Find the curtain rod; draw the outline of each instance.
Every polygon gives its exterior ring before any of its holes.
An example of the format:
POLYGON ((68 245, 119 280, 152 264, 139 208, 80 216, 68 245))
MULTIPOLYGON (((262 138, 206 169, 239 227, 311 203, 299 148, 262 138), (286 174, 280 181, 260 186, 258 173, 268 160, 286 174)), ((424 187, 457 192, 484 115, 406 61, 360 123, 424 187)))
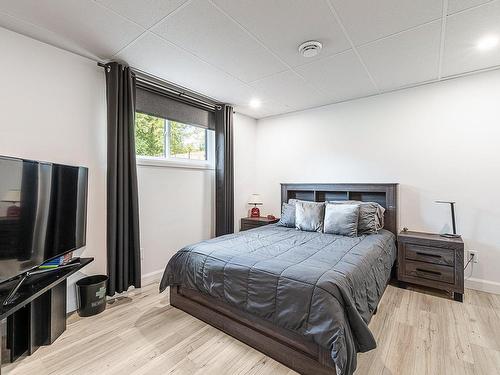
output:
MULTIPOLYGON (((167 85, 172 86, 173 84, 167 81, 155 76, 134 68, 130 68, 141 76, 136 79, 142 82, 155 86, 160 89, 167 91, 172 94, 179 97, 192 101, 209 108, 213 110, 218 109, 219 111, 222 107, 221 105, 215 104, 195 97, 185 93, 186 92, 179 91, 169 87, 164 86, 160 84, 158 82, 167 84, 167 85), (149 80, 148 77, 152 77, 149 80), (157 83, 154 80, 158 81, 157 83)), ((97 65, 105 69, 109 72, 109 67, 106 63, 98 62, 97 61, 97 65)))

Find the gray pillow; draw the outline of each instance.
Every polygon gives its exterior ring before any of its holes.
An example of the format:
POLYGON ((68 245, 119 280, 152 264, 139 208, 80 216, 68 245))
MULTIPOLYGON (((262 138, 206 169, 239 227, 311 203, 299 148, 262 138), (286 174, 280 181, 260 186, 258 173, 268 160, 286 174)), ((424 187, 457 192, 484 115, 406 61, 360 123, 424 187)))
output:
POLYGON ((324 212, 325 204, 323 203, 312 202, 302 201, 298 201, 295 203, 296 207, 296 220, 295 227, 300 230, 307 231, 313 231, 320 232, 323 230, 324 212))
POLYGON ((296 216, 295 211, 296 213, 296 206, 295 204, 283 203, 282 206, 282 210, 281 217, 278 223, 277 224, 281 226, 293 228, 295 227, 296 216))
POLYGON ((352 237, 356 237, 358 232, 358 220, 360 209, 360 204, 327 204, 325 210, 324 233, 334 234, 352 237))
POLYGON ((360 206, 359 216, 358 223, 358 234, 367 234, 378 233, 378 231, 384 227, 384 214, 385 210, 382 206, 375 202, 367 202, 348 200, 346 201, 333 201, 327 202, 333 204, 341 205, 350 204, 359 204, 360 206))

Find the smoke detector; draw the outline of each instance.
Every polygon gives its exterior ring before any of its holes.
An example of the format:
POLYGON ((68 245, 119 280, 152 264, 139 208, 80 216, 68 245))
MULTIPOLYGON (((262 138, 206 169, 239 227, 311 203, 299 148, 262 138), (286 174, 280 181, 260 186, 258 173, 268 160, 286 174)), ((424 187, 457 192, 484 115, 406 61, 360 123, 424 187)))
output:
POLYGON ((322 48, 322 44, 318 41, 306 41, 299 46, 299 53, 304 57, 308 58, 316 56, 319 54, 322 48))

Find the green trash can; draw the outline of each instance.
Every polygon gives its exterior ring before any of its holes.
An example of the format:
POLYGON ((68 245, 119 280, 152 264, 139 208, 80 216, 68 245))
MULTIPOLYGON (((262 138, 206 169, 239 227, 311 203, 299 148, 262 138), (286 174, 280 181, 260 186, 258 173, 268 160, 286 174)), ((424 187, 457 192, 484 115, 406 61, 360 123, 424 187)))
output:
POLYGON ((76 282, 78 303, 78 314, 82 317, 87 317, 99 314, 105 310, 106 306, 106 287, 108 279, 107 275, 93 275, 95 276, 84 277, 76 282))

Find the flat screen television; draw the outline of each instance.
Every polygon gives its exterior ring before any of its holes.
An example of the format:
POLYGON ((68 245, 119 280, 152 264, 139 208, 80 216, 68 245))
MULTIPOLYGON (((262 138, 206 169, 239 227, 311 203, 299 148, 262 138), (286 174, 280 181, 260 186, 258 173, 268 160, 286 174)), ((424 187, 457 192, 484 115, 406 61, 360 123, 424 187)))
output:
POLYGON ((35 268, 48 261, 84 246, 86 242, 86 220, 88 173, 87 168, 0 156, 0 283, 11 279, 35 268))

